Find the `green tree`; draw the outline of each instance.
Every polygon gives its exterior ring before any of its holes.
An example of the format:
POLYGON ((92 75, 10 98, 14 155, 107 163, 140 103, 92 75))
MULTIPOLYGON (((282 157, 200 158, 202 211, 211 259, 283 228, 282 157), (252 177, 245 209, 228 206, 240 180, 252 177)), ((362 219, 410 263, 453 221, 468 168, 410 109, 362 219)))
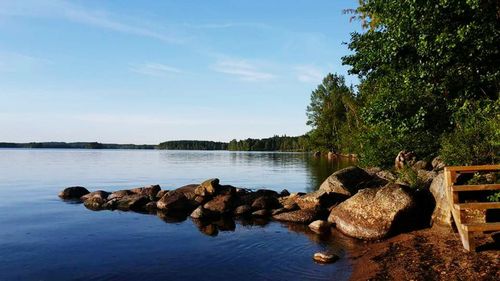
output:
POLYGON ((500 2, 493 0, 436 0, 412 1, 386 0, 361 0, 360 5, 354 12, 368 29, 361 33, 353 33, 349 45, 354 54, 343 57, 343 63, 351 66, 350 73, 359 75, 362 81, 359 88, 359 95, 364 104, 360 114, 363 127, 359 137, 362 158, 365 164, 386 166, 391 164, 394 156, 401 149, 414 150, 421 158, 429 158, 437 154, 440 147, 439 138, 456 128, 453 118, 455 112, 469 100, 483 100, 490 104, 498 99, 500 84, 500 2))
POLYGON ((332 151, 341 151, 341 136, 340 132, 342 127, 347 123, 350 115, 348 114, 353 106, 354 97, 353 92, 345 83, 344 77, 336 74, 328 74, 320 85, 312 92, 310 104, 307 108, 307 115, 308 119, 307 124, 314 128, 310 133, 311 144, 315 147, 320 149, 332 151))

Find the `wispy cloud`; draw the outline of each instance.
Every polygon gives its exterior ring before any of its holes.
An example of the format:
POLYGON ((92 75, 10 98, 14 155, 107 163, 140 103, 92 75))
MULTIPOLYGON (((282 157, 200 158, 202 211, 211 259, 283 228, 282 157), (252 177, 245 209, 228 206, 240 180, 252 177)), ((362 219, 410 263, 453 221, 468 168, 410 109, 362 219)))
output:
POLYGON ((29 72, 37 69, 45 65, 53 63, 50 60, 36 57, 24 54, 12 52, 0 52, 0 72, 29 72))
POLYGON ((298 80, 302 82, 309 83, 320 83, 323 78, 324 74, 322 70, 312 65, 303 65, 299 66, 296 66, 295 69, 296 75, 298 80))
POLYGON ((146 75, 159 77, 164 76, 171 74, 180 74, 184 72, 178 68, 171 66, 163 64, 157 63, 144 63, 146 64, 131 65, 130 70, 134 72, 146 75))
POLYGON ((62 19, 77 23, 118 32, 155 39, 169 43, 181 43, 185 40, 176 36, 134 23, 128 22, 121 20, 115 15, 102 11, 98 11, 90 10, 81 6, 76 5, 66 1, 57 1, 30 0, 26 1, 0 1, 0 15, 7 16, 41 17, 62 19))
POLYGON ((244 60, 226 59, 218 60, 213 66, 212 64, 212 69, 218 72, 233 75, 240 78, 241 80, 250 81, 264 81, 273 79, 275 76, 274 74, 261 70, 259 65, 254 63, 249 62, 244 60))

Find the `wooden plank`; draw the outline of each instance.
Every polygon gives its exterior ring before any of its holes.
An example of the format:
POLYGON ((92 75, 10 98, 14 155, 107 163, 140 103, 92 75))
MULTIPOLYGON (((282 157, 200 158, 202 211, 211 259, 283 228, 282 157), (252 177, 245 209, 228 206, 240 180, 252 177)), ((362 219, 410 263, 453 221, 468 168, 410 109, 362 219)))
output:
POLYGON ((471 191, 476 191, 495 190, 500 190, 500 184, 483 184, 481 185, 453 185, 452 188, 452 192, 471 191))
POLYGON ((452 166, 444 168, 450 171, 454 171, 462 173, 470 173, 482 171, 493 171, 500 170, 500 164, 491 164, 493 165, 489 165, 469 166, 452 166))
POLYGON ((464 228, 465 230, 470 232, 472 231, 476 232, 491 231, 500 231, 500 222, 490 222, 488 223, 480 223, 464 224, 464 228))
POLYGON ((474 202, 472 203, 464 203, 454 204, 455 209, 459 210, 468 209, 478 209, 482 210, 489 209, 500 209, 500 202, 474 202))

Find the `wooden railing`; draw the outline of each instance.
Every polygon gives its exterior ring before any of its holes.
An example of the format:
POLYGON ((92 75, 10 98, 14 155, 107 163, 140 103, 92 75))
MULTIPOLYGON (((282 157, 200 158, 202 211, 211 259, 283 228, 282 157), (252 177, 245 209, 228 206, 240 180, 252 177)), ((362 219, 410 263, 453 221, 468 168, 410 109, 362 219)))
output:
POLYGON ((462 192, 479 191, 496 190, 500 190, 500 184, 459 185, 455 185, 458 175, 466 173, 489 172, 496 172, 500 170, 500 165, 485 165, 481 166, 461 166, 445 167, 445 180, 447 187, 447 195, 454 221, 464 247, 468 251, 475 251, 475 246, 473 238, 474 232, 496 231, 500 231, 500 222, 470 223, 464 220, 466 210, 479 210, 500 209, 500 202, 484 202, 462 203, 459 200, 459 193, 462 192))

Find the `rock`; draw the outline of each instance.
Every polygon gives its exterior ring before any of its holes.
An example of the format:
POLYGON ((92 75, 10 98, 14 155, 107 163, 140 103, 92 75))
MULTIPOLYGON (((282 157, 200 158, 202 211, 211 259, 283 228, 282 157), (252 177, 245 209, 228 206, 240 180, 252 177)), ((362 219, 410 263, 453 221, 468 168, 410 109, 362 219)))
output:
POLYGON ((156 195, 156 199, 161 199, 165 194, 169 192, 169 190, 160 190, 156 195))
POLYGON ((403 187, 396 184, 389 184, 381 188, 372 189, 372 188, 360 190, 357 194, 332 209, 328 221, 336 224, 337 229, 350 236, 361 239, 372 240, 380 239, 389 235, 391 231, 408 221, 407 216, 415 205, 414 200, 410 195, 403 187))
POLYGON ((133 194, 116 199, 116 208, 120 210, 127 210, 140 211, 144 210, 145 205, 151 201, 148 196, 137 194, 133 194))
POLYGON ((86 194, 81 197, 80 196, 80 200, 85 201, 90 198, 98 198, 103 201, 106 201, 110 193, 102 190, 98 190, 98 191, 91 192, 86 194))
POLYGON ((157 193, 161 190, 161 187, 158 185, 150 185, 150 186, 135 188, 130 190, 132 193, 141 195, 150 196, 153 198, 156 197, 157 193))
POLYGON ((251 206, 253 210, 255 210, 268 209, 266 210, 278 208, 281 205, 276 197, 268 196, 261 196, 254 200, 254 201, 251 206))
POLYGON ((308 225, 311 230, 317 233, 322 234, 320 233, 325 233, 330 231, 330 223, 324 220, 317 220, 315 221, 314 221, 308 225))
POLYGON ((109 194, 107 199, 110 200, 117 198, 117 199, 128 195, 132 195, 133 193, 129 190, 118 190, 120 191, 115 191, 110 194, 109 194))
POLYGON ((68 187, 61 191, 58 196, 63 199, 79 199, 86 194, 90 193, 89 192, 86 188, 79 186, 74 186, 72 187, 68 187))
POLYGON ((317 210, 309 209, 302 209, 300 210, 286 212, 275 215, 273 215, 273 218, 279 221, 295 222, 297 223, 308 224, 315 220, 316 219, 318 215, 318 211, 317 210))
POLYGON ((191 206, 189 201, 187 197, 181 192, 170 192, 166 194, 157 202, 157 208, 161 210, 180 211, 184 211, 188 210, 191 206))
POLYGON ((234 199, 232 195, 218 195, 211 200, 204 204, 204 208, 211 211, 216 213, 221 214, 227 213, 232 211, 234 206, 234 199))
POLYGON ((234 212, 234 215, 238 216, 242 216, 250 213, 252 209, 251 206, 247 205, 241 205, 236 208, 234 212))
MULTIPOLYGON (((106 199, 103 198, 99 196, 94 196, 92 197, 87 197, 84 202, 84 206, 89 209, 92 210, 99 210, 103 209, 103 205, 106 203, 106 199)), ((80 197, 83 198, 84 196, 80 197)))
POLYGON ((384 170, 382 170, 378 172, 374 175, 378 176, 378 177, 388 181, 389 182, 393 182, 397 180, 397 176, 393 173, 390 171, 384 170))
POLYGON ((313 156, 317 158, 321 157, 321 152, 319 151, 317 151, 313 153, 313 156))
POLYGON ((157 210, 157 206, 155 201, 151 201, 144 205, 144 209, 149 212, 152 213, 153 213, 157 210))
POLYGON ((337 255, 329 253, 322 252, 318 252, 314 254, 313 259, 315 261, 319 263, 330 263, 334 262, 340 258, 337 255))
POLYGON ((387 184, 387 181, 376 177, 372 176, 362 169, 356 166, 352 166, 340 170, 335 172, 322 183, 319 189, 320 190, 328 193, 332 192, 341 195, 345 198, 353 195, 359 190, 364 188, 373 187, 379 187, 387 184))
POLYGON ((326 192, 322 190, 317 190, 317 191, 309 193, 305 195, 296 197, 295 202, 301 209, 312 209, 314 208, 319 209, 323 208, 326 209, 337 202, 338 197, 332 192, 326 192))
POLYGON ((439 173, 433 180, 430 186, 430 191, 435 201, 435 207, 431 217, 432 224, 435 224, 445 226, 450 226, 450 228, 452 224, 452 220, 451 209, 447 198, 446 189, 446 184, 444 178, 444 173, 439 173))
POLYGON ((262 209, 260 210, 254 211, 252 214, 252 216, 259 217, 269 217, 271 215, 271 211, 267 209, 262 209))
POLYGON ((184 195, 188 200, 196 200, 194 199, 198 196, 195 192, 196 188, 200 185, 194 184, 189 184, 191 185, 186 185, 176 189, 169 192, 168 193, 168 194, 173 193, 180 193, 184 195))
POLYGON ((437 156, 432 160, 431 164, 434 171, 438 171, 443 170, 446 165, 444 161, 440 158, 442 157, 437 156))
POLYGON ((403 150, 399 152, 395 159, 395 168, 396 170, 400 170, 404 168, 406 166, 412 166, 414 163, 416 158, 414 153, 413 152, 409 152, 405 150, 403 150))
POLYGON ((211 211, 206 209, 201 206, 199 206, 191 213, 190 217, 196 219, 203 219, 212 218, 218 215, 211 211))
POLYGON ((366 172, 372 176, 374 176, 379 172, 383 170, 379 167, 369 167, 364 169, 366 172))
POLYGON ((283 189, 279 194, 279 197, 289 196, 290 194, 290 193, 287 189, 283 189))
POLYGON ((258 190, 254 192, 257 196, 265 196, 278 197, 279 195, 276 191, 268 189, 258 189, 258 190))
POLYGON ((203 196, 211 196, 215 194, 217 189, 219 186, 219 179, 215 178, 213 179, 209 179, 203 182, 198 186, 195 188, 194 192, 196 195, 203 196))
POLYGON ((433 171, 421 170, 417 170, 417 175, 423 183, 424 184, 424 188, 429 188, 432 182, 437 175, 438 175, 437 172, 433 171))
POLYGON ((412 167, 415 170, 432 170, 432 165, 428 162, 424 160, 420 160, 413 164, 412 167))

